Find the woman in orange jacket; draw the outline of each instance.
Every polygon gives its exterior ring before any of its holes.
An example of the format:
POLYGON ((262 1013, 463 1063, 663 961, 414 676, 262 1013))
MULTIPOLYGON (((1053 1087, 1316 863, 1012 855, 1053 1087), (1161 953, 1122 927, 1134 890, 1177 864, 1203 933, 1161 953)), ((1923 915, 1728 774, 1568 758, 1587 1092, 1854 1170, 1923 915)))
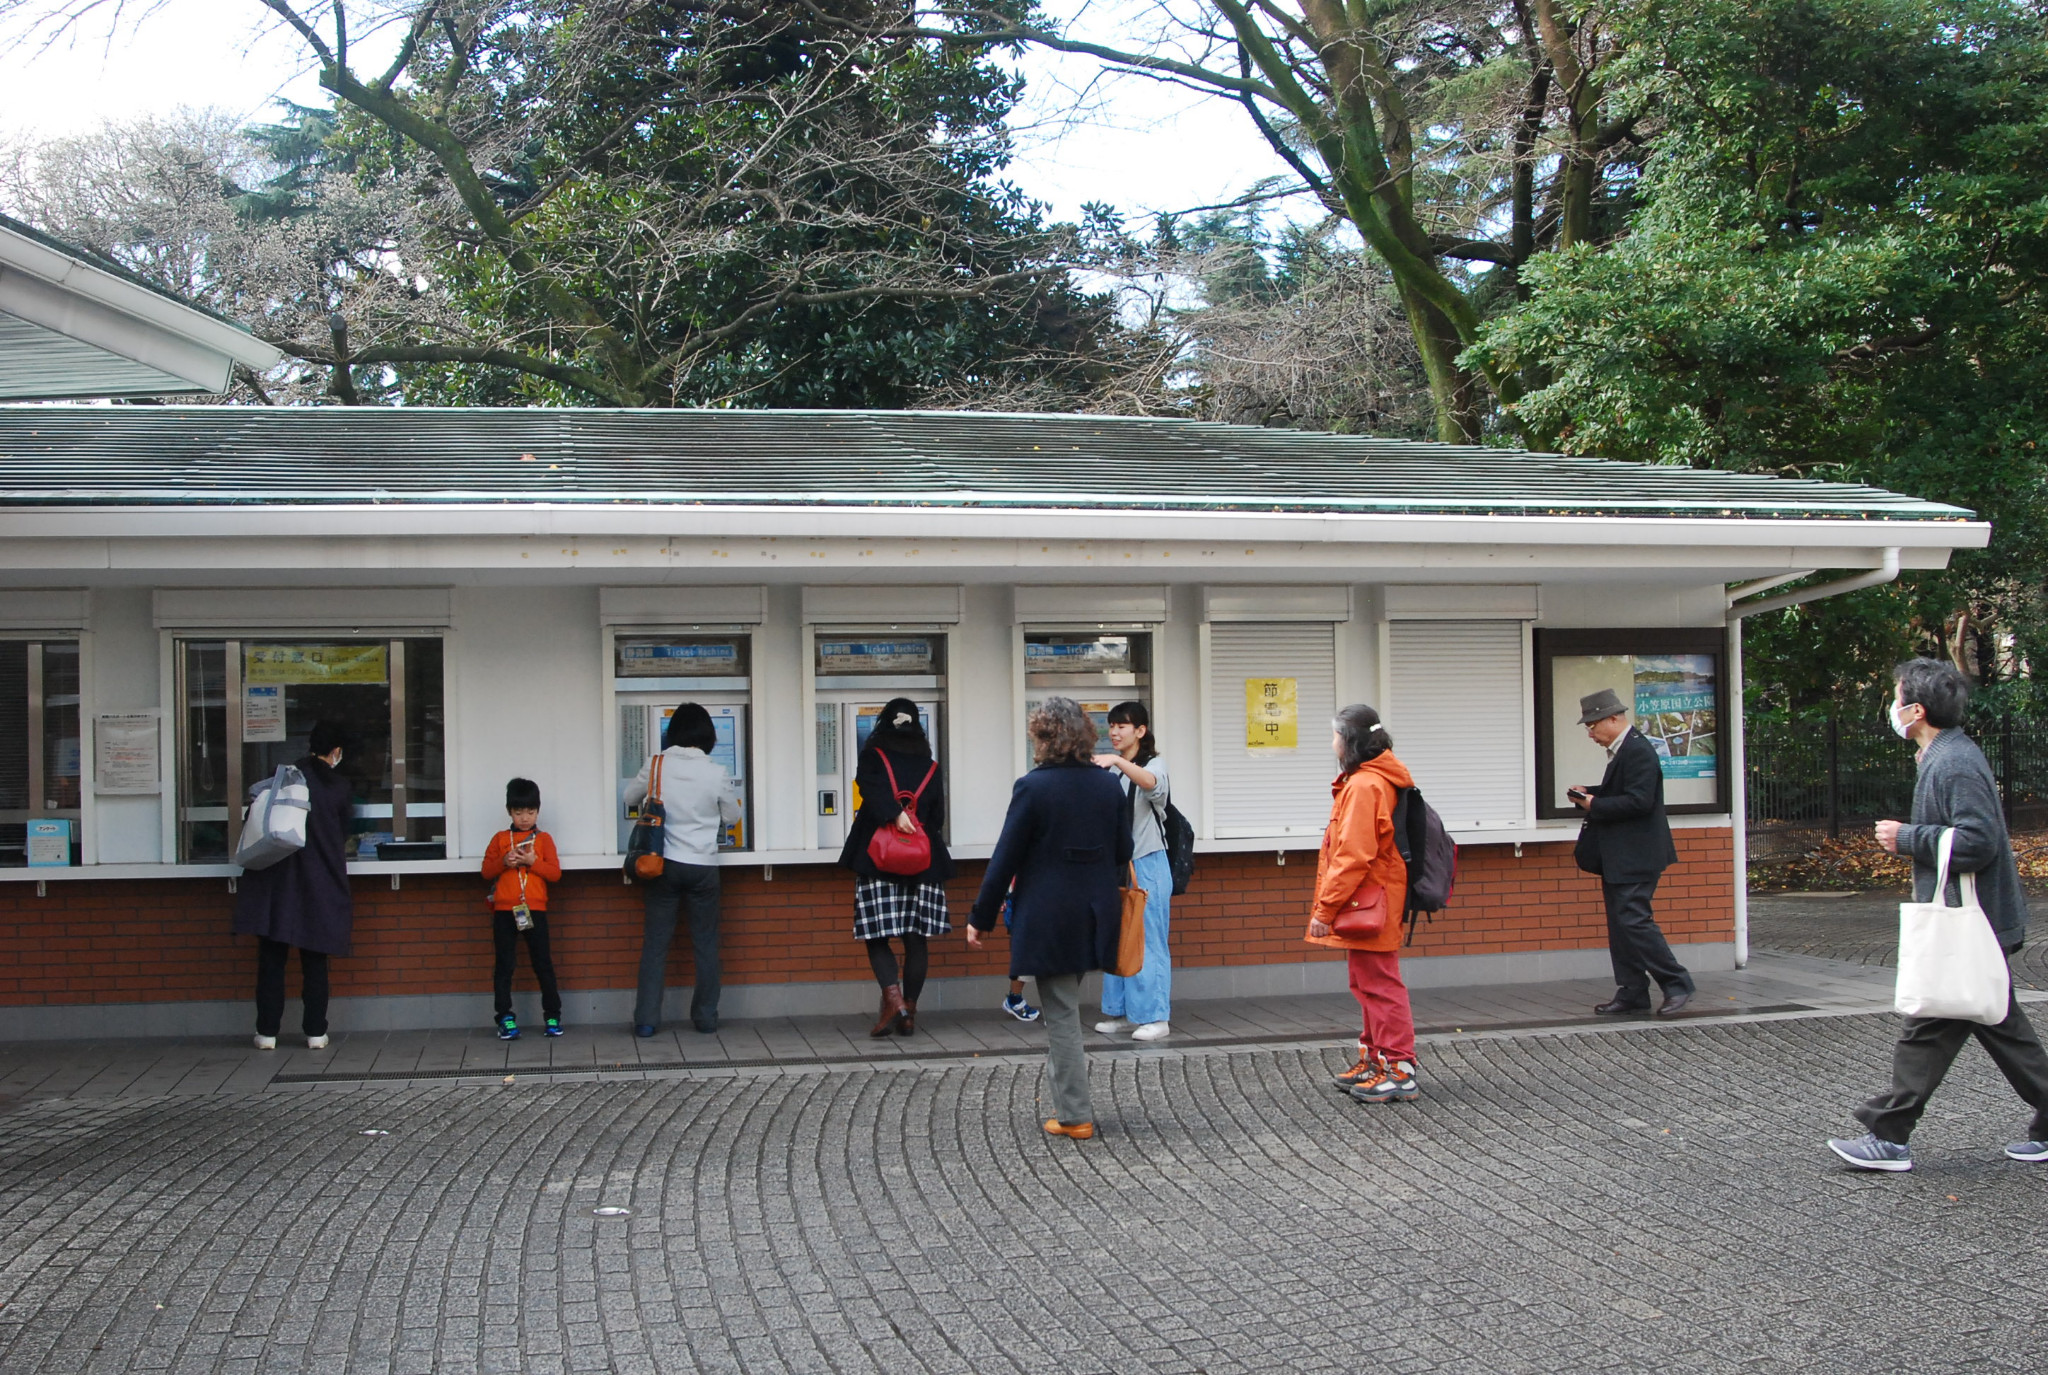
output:
POLYGON ((1373 707, 1352 704, 1339 711, 1333 722, 1332 748, 1341 770, 1332 786, 1333 806, 1322 844, 1307 939, 1312 943, 1348 951, 1350 986, 1361 1007, 1362 1022, 1357 1062, 1334 1081, 1359 1101, 1377 1103, 1412 1100, 1419 1096, 1415 1064, 1415 1030, 1408 992, 1399 972, 1399 951, 1408 872, 1395 844, 1393 817, 1399 790, 1413 785, 1408 768, 1392 753, 1390 737, 1373 707))

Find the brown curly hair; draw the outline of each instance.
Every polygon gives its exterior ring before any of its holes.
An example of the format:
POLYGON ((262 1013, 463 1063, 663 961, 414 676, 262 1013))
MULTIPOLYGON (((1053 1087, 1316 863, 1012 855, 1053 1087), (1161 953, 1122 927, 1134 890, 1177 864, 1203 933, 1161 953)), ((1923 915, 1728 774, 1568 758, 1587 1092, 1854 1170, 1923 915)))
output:
POLYGON ((1035 764, 1091 761, 1098 739, 1097 727, 1075 700, 1061 695, 1046 699, 1029 717, 1027 729, 1033 742, 1035 764))

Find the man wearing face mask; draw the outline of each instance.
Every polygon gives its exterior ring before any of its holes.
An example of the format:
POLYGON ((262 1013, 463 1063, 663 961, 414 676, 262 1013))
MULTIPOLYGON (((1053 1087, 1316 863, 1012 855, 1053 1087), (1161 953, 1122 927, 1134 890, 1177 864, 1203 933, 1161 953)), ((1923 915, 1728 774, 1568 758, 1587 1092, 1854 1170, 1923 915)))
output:
MULTIPOLYGON (((1960 728, 1970 689, 1965 677, 1949 664, 1922 658, 1897 666, 1895 691, 1887 713, 1891 729, 1917 746, 1917 772, 1910 823, 1882 819, 1874 826, 1878 845, 1889 852, 1913 857, 1915 901, 1961 903, 1955 882, 1937 899, 1933 893, 1942 836, 1953 828, 1951 871, 1976 874, 1978 898, 2008 957, 2024 944, 2028 913, 1994 777, 1980 749, 1960 728)), ((2004 1021, 1993 1027, 1961 1019, 1905 1018, 1895 1047, 1892 1086, 1853 1113, 1870 1133, 1854 1140, 1829 1140, 1829 1146, 1849 1164, 1864 1170, 1903 1172, 1913 1168, 1908 1138, 1962 1046, 1974 1035, 2019 1095, 2035 1109, 2029 1139, 2008 1145, 2005 1153, 2015 1161, 2048 1162, 2048 1056, 2015 996, 2004 1021)))

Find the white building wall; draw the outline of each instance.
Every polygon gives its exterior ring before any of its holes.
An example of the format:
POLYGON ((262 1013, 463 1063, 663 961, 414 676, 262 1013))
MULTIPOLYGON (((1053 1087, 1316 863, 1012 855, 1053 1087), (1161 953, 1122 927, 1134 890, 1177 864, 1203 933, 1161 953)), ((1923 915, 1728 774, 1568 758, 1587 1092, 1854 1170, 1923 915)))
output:
POLYGON ((539 785, 543 799, 542 822, 564 854, 604 853, 614 849, 602 724, 610 705, 602 700, 603 663, 595 587, 460 587, 454 591, 453 631, 444 642, 451 779, 450 856, 481 856, 492 834, 505 826, 504 787, 510 777, 527 776, 539 785))
POLYGON ((1016 700, 1013 665, 1015 656, 1010 588, 1003 584, 977 584, 964 588, 963 617, 953 630, 949 649, 947 711, 951 763, 949 769, 951 842, 960 845, 992 845, 1000 833, 1015 776, 1015 741, 1021 724, 1022 703, 1016 700))
MULTIPOLYGON (((151 592, 145 588, 101 588, 91 594, 91 628, 87 636, 85 710, 89 714, 147 711, 161 707, 159 636, 151 624, 151 592)), ((163 863, 164 813, 171 799, 161 794, 94 797, 84 824, 92 839, 94 863, 163 863)), ((93 766, 91 742, 92 722, 86 721, 83 764, 89 782, 93 766)), ((172 722, 160 719, 159 748, 170 751, 172 722)))

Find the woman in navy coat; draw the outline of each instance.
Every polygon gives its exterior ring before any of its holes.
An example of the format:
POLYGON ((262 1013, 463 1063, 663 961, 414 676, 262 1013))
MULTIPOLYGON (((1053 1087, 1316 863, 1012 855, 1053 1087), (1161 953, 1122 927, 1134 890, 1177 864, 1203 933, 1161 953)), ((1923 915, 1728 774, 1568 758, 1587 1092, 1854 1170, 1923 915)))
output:
POLYGON ((980 949, 980 934, 997 924, 1006 895, 1012 898, 1010 976, 1035 978, 1049 1036, 1049 1069, 1057 1115, 1043 1124, 1048 1133, 1086 1140, 1095 1133, 1082 1041, 1081 986, 1086 972, 1113 966, 1121 931, 1121 889, 1133 850, 1131 828, 1120 784, 1092 763, 1097 736, 1094 724, 1072 698, 1051 697, 1029 717, 1037 766, 1014 784, 1011 804, 968 924, 968 946, 980 949))
POLYGON ((311 728, 308 756, 295 761, 307 781, 310 805, 305 846, 269 867, 240 874, 232 931, 258 936, 257 1021, 256 1048, 275 1049, 284 1009, 287 962, 294 947, 299 951, 303 984, 303 1027, 310 1049, 328 1045, 328 956, 349 954, 352 936, 352 903, 344 848, 353 813, 351 788, 338 771, 347 734, 342 723, 322 720, 311 728))

